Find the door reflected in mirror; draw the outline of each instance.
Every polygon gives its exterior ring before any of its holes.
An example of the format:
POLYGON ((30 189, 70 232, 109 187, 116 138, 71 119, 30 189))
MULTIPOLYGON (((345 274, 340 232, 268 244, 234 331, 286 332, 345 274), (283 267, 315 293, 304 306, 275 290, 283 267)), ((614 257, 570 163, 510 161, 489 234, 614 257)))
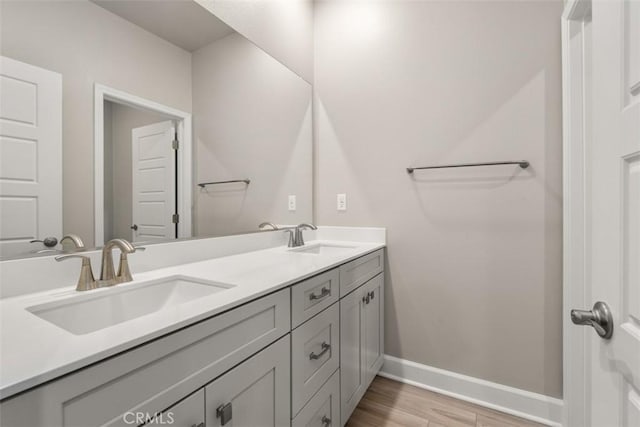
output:
POLYGON ((156 240, 174 239, 178 237, 177 204, 178 189, 176 183, 179 168, 177 155, 178 143, 178 121, 159 113, 104 100, 104 216, 103 225, 105 242, 115 238, 124 238, 133 242, 152 242, 156 240))
POLYGON ((30 256, 44 250, 46 255, 64 250, 59 243, 49 248, 37 240, 73 233, 81 237, 89 249, 115 237, 143 242, 192 237, 217 236, 255 231, 263 220, 286 225, 312 221, 311 85, 194 1, 163 1, 150 8, 140 1, 2 1, 0 54, 2 59, 0 114, 0 221, 0 257, 30 256), (289 210, 289 195, 297 198, 295 210, 289 210))

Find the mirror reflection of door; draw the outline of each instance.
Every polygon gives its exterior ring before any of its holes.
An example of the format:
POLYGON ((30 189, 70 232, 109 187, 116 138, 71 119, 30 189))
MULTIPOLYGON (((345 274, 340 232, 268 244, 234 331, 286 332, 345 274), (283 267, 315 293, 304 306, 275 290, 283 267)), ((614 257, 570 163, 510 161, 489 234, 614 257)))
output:
POLYGON ((177 237, 177 219, 175 215, 177 210, 175 177, 176 159, 173 143, 176 138, 176 131, 173 121, 166 121, 132 129, 132 185, 133 191, 132 220, 132 241, 145 241, 161 239, 168 239, 177 237))
POLYGON ((105 100, 104 117, 105 182, 104 187, 105 206, 104 219, 105 241, 115 238, 123 238, 136 242, 146 242, 160 240, 175 239, 177 235, 176 212, 177 202, 176 179, 177 175, 176 152, 176 123, 162 114, 105 100))

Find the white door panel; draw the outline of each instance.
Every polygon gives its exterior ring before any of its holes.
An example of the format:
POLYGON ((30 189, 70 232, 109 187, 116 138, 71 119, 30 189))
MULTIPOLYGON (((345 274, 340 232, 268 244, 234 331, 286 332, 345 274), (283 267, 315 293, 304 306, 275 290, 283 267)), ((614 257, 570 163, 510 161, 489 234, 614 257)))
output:
POLYGON ((62 233, 62 78, 60 74, 4 57, 0 58, 0 256, 11 256, 44 248, 28 242, 33 239, 52 237, 60 238, 62 233))
POLYGON ((174 219, 176 197, 175 190, 175 152, 172 146, 175 135, 175 129, 172 121, 166 121, 138 128, 132 129, 133 201, 133 241, 143 241, 176 238, 174 219))
POLYGON ((638 426, 640 421, 640 169, 640 92, 636 87, 639 81, 640 39, 640 1, 593 1, 593 107, 592 198, 591 211, 592 219, 591 236, 592 242, 591 293, 592 301, 604 301, 610 306, 613 316, 614 330, 611 340, 604 340, 590 333, 591 377, 591 426, 638 426))

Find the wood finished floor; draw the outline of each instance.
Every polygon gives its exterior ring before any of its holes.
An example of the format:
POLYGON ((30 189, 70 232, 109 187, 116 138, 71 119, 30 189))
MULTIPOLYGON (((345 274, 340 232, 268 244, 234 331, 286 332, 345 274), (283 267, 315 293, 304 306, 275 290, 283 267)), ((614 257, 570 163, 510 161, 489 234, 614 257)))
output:
POLYGON ((377 376, 374 380, 347 423, 345 427, 361 427, 365 426, 386 427, 524 427, 542 426, 536 423, 429 391, 377 376))

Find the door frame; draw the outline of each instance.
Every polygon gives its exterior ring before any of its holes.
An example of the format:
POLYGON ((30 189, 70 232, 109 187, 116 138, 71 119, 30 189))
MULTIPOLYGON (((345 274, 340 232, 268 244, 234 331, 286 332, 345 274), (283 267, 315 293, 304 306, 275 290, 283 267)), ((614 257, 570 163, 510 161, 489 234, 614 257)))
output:
POLYGON ((192 114, 104 85, 96 83, 94 87, 94 214, 95 246, 98 247, 104 245, 104 101, 110 101, 136 108, 140 108, 162 114, 177 121, 177 132, 180 143, 180 147, 177 153, 178 160, 177 187, 178 195, 177 199, 179 220, 178 225, 178 238, 192 237, 192 183, 193 179, 192 154, 193 145, 192 138, 192 114))
POLYGON ((587 402, 587 393, 590 381, 590 354, 587 350, 589 330, 572 325, 569 314, 571 309, 590 307, 589 250, 588 229, 590 225, 587 206, 590 200, 589 164, 587 160, 590 152, 590 113, 587 107, 590 94, 587 90, 590 79, 584 77, 587 71, 583 65, 589 54, 583 43, 571 43, 571 33, 579 31, 584 42, 584 23, 591 20, 591 0, 569 0, 565 6, 561 22, 562 44, 563 118, 563 317, 563 426, 588 426, 590 421, 587 402))

